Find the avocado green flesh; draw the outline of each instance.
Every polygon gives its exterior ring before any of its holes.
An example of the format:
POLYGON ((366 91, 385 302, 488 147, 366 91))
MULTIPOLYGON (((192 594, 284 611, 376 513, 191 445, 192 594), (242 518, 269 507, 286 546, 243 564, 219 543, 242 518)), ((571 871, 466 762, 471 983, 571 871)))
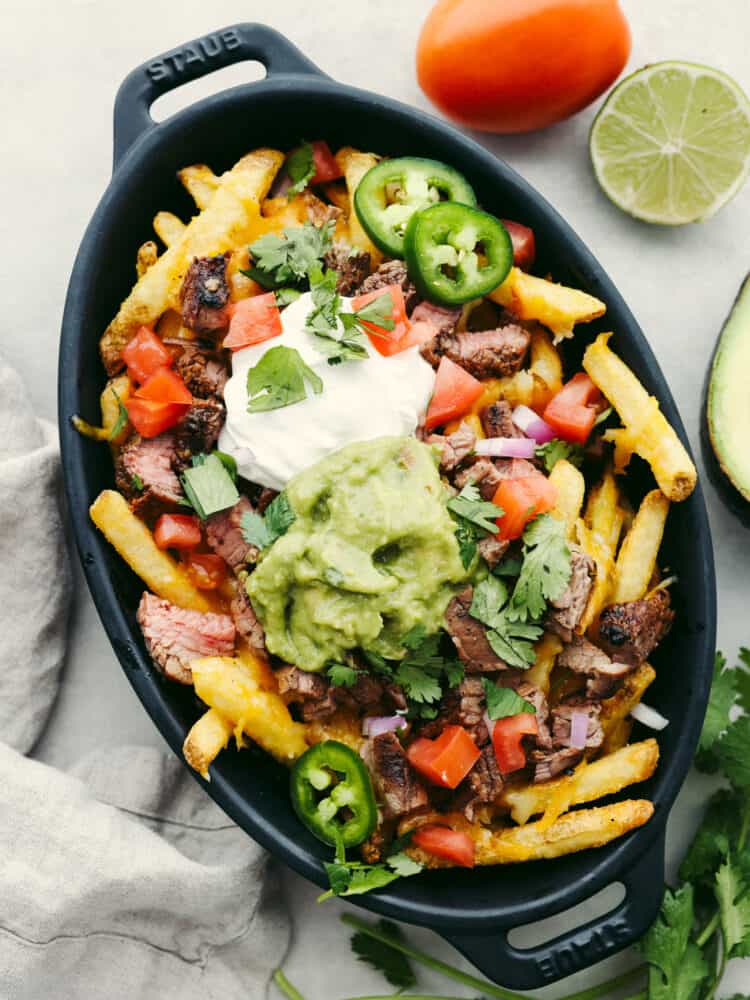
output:
POLYGON ((286 533, 265 553, 247 583, 247 592, 265 631, 267 649, 287 662, 309 671, 318 671, 357 646, 393 659, 403 656, 402 636, 417 624, 434 634, 442 624, 447 603, 468 577, 460 558, 454 523, 446 507, 448 496, 439 476, 435 449, 410 437, 386 437, 346 446, 294 477, 285 490, 297 518, 286 533))
POLYGON ((745 280, 732 310, 723 328, 713 363, 708 393, 707 414, 708 425, 712 446, 722 470, 736 488, 746 499, 750 500, 750 340, 750 275, 745 280))

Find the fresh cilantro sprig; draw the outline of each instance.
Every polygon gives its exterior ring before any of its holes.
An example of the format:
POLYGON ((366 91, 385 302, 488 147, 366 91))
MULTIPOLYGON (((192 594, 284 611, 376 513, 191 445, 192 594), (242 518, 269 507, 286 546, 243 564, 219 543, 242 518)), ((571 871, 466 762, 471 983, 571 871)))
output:
POLYGON ((571 554, 567 543, 565 523, 551 515, 545 514, 535 518, 526 528, 523 535, 523 560, 520 573, 509 603, 508 618, 517 622, 541 620, 548 601, 558 599, 564 592, 569 582, 571 573, 571 554))
MULTIPOLYGON (((407 956, 390 945, 358 930, 351 936, 351 948, 357 958, 383 974, 388 983, 400 991, 416 986, 416 976, 407 956)), ((382 918, 375 925, 377 930, 403 943, 403 935, 398 925, 382 918)))
POLYGON ((261 515, 254 511, 247 511, 242 516, 240 524, 244 540, 249 544, 261 550, 268 548, 289 529, 297 518, 290 504, 286 493, 282 492, 266 508, 265 515, 261 515))
POLYGON ((584 456, 584 450, 582 445, 565 441, 557 437, 535 448, 535 456, 542 461, 547 473, 551 472, 558 461, 565 459, 578 468, 583 464, 584 456))
POLYGON ((542 634, 543 629, 536 624, 516 620, 509 614, 508 589, 502 580, 494 576, 489 576, 475 586, 469 614, 487 627, 486 636, 491 647, 498 657, 510 666, 525 670, 535 662, 535 653, 533 644, 542 634))
POLYGON ((470 480, 462 489, 458 495, 448 500, 447 507, 456 522, 455 534, 459 544, 459 554, 465 569, 469 569, 477 555, 477 540, 497 531, 496 520, 504 515, 502 508, 488 501, 484 501, 476 485, 470 480))
POLYGON ((246 410, 250 413, 263 412, 295 404, 308 398, 308 386, 316 396, 323 391, 323 381, 305 362, 296 349, 284 346, 276 346, 267 351, 256 364, 248 370, 247 377, 248 405, 246 410))
POLYGON ((326 674, 332 685, 339 687, 352 688, 356 683, 363 672, 347 664, 335 662, 328 665, 326 674))
POLYGON ((313 307, 306 320, 306 329, 317 337, 316 347, 327 359, 329 364, 337 364, 347 360, 358 360, 369 358, 364 333, 373 333, 373 327, 389 331, 394 329, 393 300, 390 292, 384 292, 358 310, 351 312, 343 312, 341 306, 341 297, 336 289, 338 274, 332 270, 323 271, 318 267, 312 269, 309 276, 313 307))
POLYGON ((483 677, 483 685, 486 699, 487 713, 491 721, 513 716, 521 713, 536 714, 536 709, 533 704, 521 697, 511 688, 500 687, 483 677))
POLYGON ((330 249, 335 222, 329 221, 320 228, 307 221, 300 227, 284 228, 282 236, 270 233, 264 235, 250 245, 249 252, 253 259, 252 265, 240 272, 269 290, 292 288, 304 283, 313 267, 321 268, 326 252, 330 249))
POLYGON ((312 145, 308 142, 304 142, 288 155, 285 166, 287 175, 292 183, 286 193, 290 199, 296 194, 300 193, 306 188, 316 172, 312 145))
POLYGON ((193 508, 200 518, 204 520, 214 514, 234 506, 239 501, 240 496, 231 474, 218 452, 207 455, 203 454, 194 455, 192 459, 192 467, 185 470, 181 477, 181 481, 187 505, 193 508))
POLYGON ((346 896, 362 894, 387 885, 399 878, 412 876, 422 871, 424 866, 407 855, 402 850, 403 840, 394 843, 391 854, 386 858, 384 863, 371 864, 348 861, 343 843, 338 844, 334 861, 330 863, 324 863, 324 868, 328 877, 330 888, 318 897, 318 903, 334 896, 346 896))

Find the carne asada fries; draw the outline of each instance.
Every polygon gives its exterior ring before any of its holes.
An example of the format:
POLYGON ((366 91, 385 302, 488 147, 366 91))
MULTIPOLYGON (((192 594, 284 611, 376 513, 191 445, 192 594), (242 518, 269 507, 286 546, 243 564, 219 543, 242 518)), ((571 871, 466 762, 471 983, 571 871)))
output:
POLYGON ((81 433, 112 444, 117 490, 104 490, 91 506, 91 519, 146 586, 137 614, 147 653, 167 679, 192 686, 206 708, 184 736, 185 760, 208 781, 213 760, 252 742, 290 768, 290 796, 299 819, 324 843, 357 846, 375 874, 388 862, 393 836, 410 832, 409 855, 425 867, 522 862, 600 846, 649 821, 653 806, 637 799, 578 809, 651 777, 659 759, 655 739, 629 744, 633 713, 656 674, 646 660, 672 625, 668 580, 659 585, 659 552, 671 501, 686 498, 696 481, 692 463, 651 397, 600 336, 586 351, 583 372, 567 371, 556 342, 606 309, 589 294, 522 271, 503 223, 478 209, 470 181, 446 164, 413 156, 387 160, 346 146, 335 154, 322 139, 290 150, 257 149, 219 177, 205 163, 186 166, 177 175, 198 209, 188 223, 165 210, 153 219, 164 253, 150 239, 138 249, 136 284, 101 339, 101 355, 110 378, 101 396, 101 428, 77 421, 81 433), (618 479, 634 451, 651 462, 657 482, 634 515, 618 479), (605 432, 607 397, 624 428, 605 432))

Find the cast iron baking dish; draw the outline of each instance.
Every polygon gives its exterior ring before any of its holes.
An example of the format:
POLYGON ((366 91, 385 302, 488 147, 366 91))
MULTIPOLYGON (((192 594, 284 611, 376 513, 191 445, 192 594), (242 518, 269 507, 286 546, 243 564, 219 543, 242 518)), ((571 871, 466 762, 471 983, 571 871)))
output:
MULTIPOLYGON (((194 208, 174 176, 179 167, 204 161, 219 173, 256 145, 290 148, 302 138, 326 138, 333 148, 346 144, 388 155, 422 155, 445 161, 467 174, 487 210, 534 227, 539 251, 538 272, 592 293, 608 304, 603 323, 577 328, 569 359, 572 367, 587 342, 603 328, 615 330, 614 347, 659 401, 663 411, 685 441, 684 430, 666 382, 639 327, 611 281, 573 231, 540 195, 502 162, 443 122, 389 99, 333 82, 282 36, 264 25, 242 24, 199 38, 134 70, 122 84, 115 103, 114 175, 85 233, 71 277, 63 321, 59 368, 59 419, 66 490, 80 554, 92 596, 125 673, 151 717, 176 754, 201 708, 191 690, 162 681, 147 658, 134 615, 143 586, 90 523, 87 510, 99 491, 114 484, 108 449, 79 436, 69 424, 72 413, 96 421, 103 376, 97 341, 133 283, 136 249, 152 236, 151 219, 158 210, 168 209, 188 219, 194 208), (188 81, 240 60, 259 60, 267 69, 266 79, 210 96, 155 126, 148 109, 156 97, 188 81)), ((658 678, 647 699, 672 721, 659 737, 662 758, 654 779, 636 790, 636 796, 652 798, 657 809, 651 823, 611 845, 557 860, 472 870, 444 870, 400 881, 383 891, 355 899, 358 906, 438 931, 494 981, 515 988, 535 988, 579 970, 635 941, 652 922, 660 902, 664 875, 664 838, 667 815, 689 767, 705 712, 715 641, 715 586, 711 539, 700 485, 689 500, 672 508, 662 559, 680 579, 674 590, 678 611, 677 624, 654 658, 658 678), (559 913, 618 880, 626 886, 625 898, 611 912, 538 947, 520 951, 506 940, 509 929, 559 913)), ((220 755, 205 789, 246 832, 310 881, 326 884, 321 862, 329 852, 297 822, 289 802, 286 772, 265 754, 252 750, 220 755)), ((638 490, 649 488, 651 474, 639 466, 633 477, 638 490)))

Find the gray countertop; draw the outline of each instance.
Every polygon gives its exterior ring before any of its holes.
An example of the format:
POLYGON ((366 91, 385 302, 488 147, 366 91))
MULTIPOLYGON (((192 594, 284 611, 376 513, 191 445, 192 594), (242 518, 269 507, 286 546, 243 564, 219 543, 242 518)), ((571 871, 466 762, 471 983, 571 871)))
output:
MULTIPOLYGON (((270 8, 227 0, 219 8, 194 0, 171 4, 131 0, 68 0, 55 4, 41 0, 0 3, 0 52, 4 69, 2 90, 3 149, 0 228, 8 262, 0 278, 6 320, 0 348, 24 376, 40 414, 54 420, 58 331, 68 276, 82 232, 108 180, 111 161, 111 112, 116 87, 130 69, 151 56, 212 29, 241 20, 264 20, 288 35, 324 70, 335 78, 427 108, 414 79, 413 53, 419 27, 429 4, 420 0, 330 0, 325 5, 279 0, 270 8)), ((623 215, 600 195, 589 169, 586 135, 595 110, 590 109, 571 120, 532 136, 479 138, 548 197, 590 246, 621 290, 647 334, 680 406, 693 446, 698 448, 700 386, 715 338, 750 261, 746 246, 750 220, 750 185, 710 223, 675 230, 644 226, 623 215)), ((163 744, 118 668, 79 572, 70 651, 63 687, 50 726, 36 753, 44 760, 65 768, 91 748, 109 743, 163 744)), ((715 0, 708 15, 706 5, 682 0, 622 0, 635 36, 629 69, 666 58, 688 59, 726 69, 750 92, 747 44, 750 15, 748 0, 715 0)), ((289 872, 283 878, 296 930, 286 971, 311 1000, 384 991, 384 982, 352 959, 337 916, 344 908, 336 902, 317 907, 314 888, 289 872)), ((707 487, 719 582, 719 643, 730 657, 750 639, 746 615, 749 537, 707 487)), ((673 867, 688 840, 711 784, 692 776, 669 821, 669 857, 673 867)), ((258 77, 261 72, 252 64, 226 70, 159 101, 160 118, 206 93, 258 77)), ((551 998, 597 982, 634 961, 624 955, 539 994, 551 998)), ((733 963, 724 992, 729 995, 750 985, 750 962, 733 963)), ((461 959, 430 932, 414 930, 409 936, 452 962, 461 959)), ((552 921, 551 930, 579 922, 593 911, 586 905, 552 921)), ((449 991, 435 976, 423 975, 419 985, 449 991)))

